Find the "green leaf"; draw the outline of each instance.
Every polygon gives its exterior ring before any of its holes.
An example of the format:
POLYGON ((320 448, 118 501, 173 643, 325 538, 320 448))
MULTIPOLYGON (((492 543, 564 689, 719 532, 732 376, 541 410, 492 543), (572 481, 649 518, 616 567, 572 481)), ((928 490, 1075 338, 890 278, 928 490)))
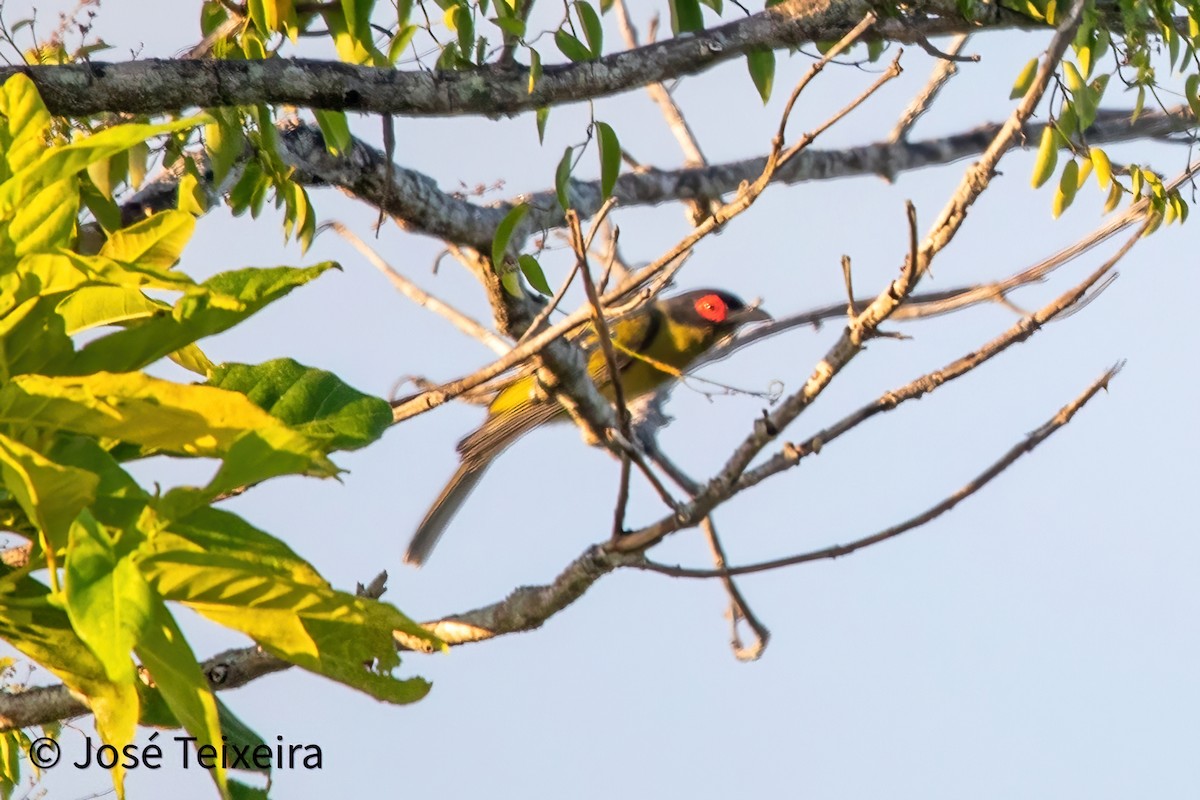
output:
POLYGON ((65 574, 65 606, 75 630, 104 666, 107 676, 112 682, 133 684, 136 674, 131 656, 150 617, 150 591, 129 553, 119 553, 110 535, 89 513, 83 512, 71 527, 65 574))
POLYGON ((611 126, 603 122, 596 123, 600 165, 602 198, 606 199, 611 196, 620 171, 621 159, 621 151, 618 137, 611 126))
MULTIPOLYGON (((96 187, 90 178, 79 181, 80 199, 87 210, 91 212, 105 233, 109 235, 122 227, 122 215, 121 210, 112 198, 104 195, 96 187)), ((80 252, 91 252, 96 248, 81 236, 75 243, 75 249, 80 252)))
POLYGON ((555 181, 556 195, 559 203, 564 211, 570 208, 571 203, 570 192, 570 180, 572 168, 572 148, 568 146, 565 150, 556 169, 555 181))
POLYGON ((699 0, 670 0, 671 25, 673 33, 677 35, 684 33, 704 29, 703 16, 699 0))
POLYGON ((67 545, 69 531, 76 517, 94 500, 99 478, 94 474, 85 470, 54 463, 40 453, 8 436, 0 433, 0 478, 7 493, 16 500, 27 517, 44 536, 49 547, 56 550, 67 545))
POLYGON ((594 8, 585 0, 575 0, 575 10, 581 24, 591 57, 598 58, 603 54, 603 29, 599 16, 594 8))
POLYGON ((1037 73, 1039 63, 1037 58, 1032 58, 1025 66, 1019 75, 1010 92, 1009 99, 1015 99, 1023 96, 1027 93, 1035 78, 1037 73))
POLYGON ((1041 141, 1035 162, 1032 179, 1032 186, 1039 189, 1054 173, 1057 162, 1058 144, 1058 136, 1052 125, 1047 125, 1043 130, 1041 141))
POLYGON ((143 561, 143 569, 151 582, 164 598, 181 602, 218 623, 245 632, 271 654, 389 702, 406 703, 422 699, 430 685, 420 678, 401 680, 390 675, 399 661, 395 651, 393 630, 433 646, 441 646, 431 634, 390 605, 326 588, 295 583, 231 557, 192 552, 174 552, 151 555, 143 561))
POLYGON ((544 136, 550 110, 550 106, 544 106, 536 109, 536 121, 539 143, 540 144, 544 143, 544 136))
POLYGON ((2 174, 5 178, 33 164, 47 148, 43 137, 51 122, 51 118, 31 79, 22 73, 17 73, 7 80, 0 91, 0 117, 3 121, 2 130, 3 157, 8 169, 2 174))
MULTIPOLYGON (((526 23, 521 19, 514 16, 501 16, 490 20, 505 33, 517 39, 524 38, 526 31, 526 23)), ((499 2, 496 8, 507 8, 503 2, 499 2)))
MULTIPOLYGON (((154 595, 150 595, 151 599, 147 622, 142 633, 136 652, 144 668, 148 670, 156 687, 174 715, 199 745, 221 746, 221 730, 216 700, 195 655, 165 604, 154 595)), ((224 792, 226 783, 225 770, 219 759, 211 773, 215 782, 224 792)))
POLYGON ((551 296, 555 293, 550 286, 539 263, 531 254, 521 254, 518 259, 519 268, 534 289, 544 295, 551 296))
POLYGON ((213 175, 212 182, 214 186, 220 186, 235 162, 245 153, 246 141, 240 115, 236 110, 228 108, 219 108, 212 111, 215 121, 204 126, 204 138, 213 175))
POLYGON ((418 29, 416 25, 403 24, 390 42, 387 56, 389 64, 394 65, 403 53, 410 45, 414 36, 418 29))
POLYGON ((241 394, 207 386, 181 385, 136 373, 101 373, 79 377, 18 376, 0 387, 0 423, 69 430, 81 434, 120 440, 147 448, 195 456, 219 456, 229 451, 238 440, 251 433, 279 435, 276 444, 280 457, 299 455, 309 459, 315 472, 330 475, 336 471, 312 442, 287 428, 241 394))
POLYGON ((775 59, 774 52, 768 49, 750 50, 746 55, 746 60, 750 75, 765 105, 770 97, 773 85, 775 66, 775 59))
POLYGON ((555 42, 560 51, 569 59, 574 62, 583 62, 591 60, 593 56, 592 52, 574 36, 565 29, 561 28, 555 32, 555 42))
POLYGON ((358 449, 380 438, 392 422, 391 407, 387 401, 358 391, 343 382, 333 373, 305 366, 290 359, 277 359, 260 365, 224 364, 214 369, 209 385, 243 394, 259 407, 306 436, 322 443, 326 451, 358 449))
MULTIPOLYGON (((528 93, 532 94, 538 81, 541 77, 543 73, 541 58, 537 50, 530 48, 530 68, 528 82, 528 93)), ((539 142, 541 140, 544 129, 544 123, 539 122, 539 142)), ((541 114, 542 109, 539 109, 539 114, 541 114)))
POLYGON ((57 373, 68 366, 74 355, 74 346, 66 331, 66 321, 57 312, 58 296, 51 295, 29 299, 0 320, 0 384, 15 375, 34 372, 57 373))
POLYGON ((506 214, 498 225, 492 241, 491 256, 493 265, 501 265, 505 263, 513 232, 530 210, 529 204, 523 203, 515 206, 506 214))
POLYGON ((158 124, 142 124, 130 123, 115 126, 65 145, 47 150, 34 162, 13 175, 11 179, 0 185, 0 215, 10 214, 17 205, 23 203, 29 195, 57 181, 72 177, 93 162, 109 158, 151 137, 190 129, 212 120, 206 114, 158 124))
POLYGON ((68 246, 74 234, 79 204, 79 181, 72 177, 48 184, 34 193, 17 209, 8 228, 7 235, 15 244, 15 255, 20 256, 30 253, 45 252, 68 246))
POLYGON ((90 342, 77 354, 69 369, 72 374, 86 374, 101 371, 126 372, 139 369, 202 338, 227 330, 336 265, 330 261, 302 269, 282 267, 268 269, 250 268, 222 273, 206 281, 197 289, 186 293, 176 304, 170 315, 157 316, 90 342))
POLYGON ((1185 95, 1189 106, 1195 118, 1200 120, 1200 74, 1194 74, 1187 77, 1185 84, 1185 95))
POLYGON ((1064 166, 1053 203, 1053 217, 1058 218, 1070 205, 1076 196, 1079 180, 1079 168, 1077 163, 1073 158, 1064 166))
MULTIPOLYGON (((294 582, 323 588, 329 584, 315 569, 282 541, 256 528, 240 517, 230 512, 204 505, 178 517, 168 516, 166 524, 142 549, 148 554, 178 551, 192 551, 234 558, 258 571, 274 574, 294 582)), ((159 511, 173 512, 169 502, 160 504, 159 511)))
POLYGON ((195 228, 195 217, 191 214, 177 210, 166 210, 157 213, 132 225, 114 232, 101 249, 99 255, 116 261, 135 262, 142 266, 170 268, 178 261, 195 228))
POLYGON ((474 47, 474 22, 471 11, 464 5, 453 5, 447 12, 446 17, 450 21, 447 26, 456 32, 459 50, 464 58, 469 60, 474 47))

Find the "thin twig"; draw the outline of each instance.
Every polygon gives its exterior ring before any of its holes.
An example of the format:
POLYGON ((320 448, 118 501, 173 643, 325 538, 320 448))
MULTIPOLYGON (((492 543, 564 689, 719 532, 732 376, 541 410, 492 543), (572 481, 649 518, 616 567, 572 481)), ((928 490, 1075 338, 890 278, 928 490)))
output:
MULTIPOLYGON (((701 149, 695 135, 671 94, 662 82, 650 82, 645 87, 652 100, 658 105, 666 123, 683 151, 685 167, 706 166, 708 162, 701 149)), ((623 0, 616 0, 615 5, 618 23, 627 46, 632 50, 640 45, 636 29, 632 23, 623 0)), ((704 220, 718 201, 709 199, 689 199, 684 201, 690 210, 689 216, 694 225, 704 220)))
MULTIPOLYGON (((970 34, 961 34, 954 39, 946 54, 953 58, 940 58, 930 78, 925 86, 904 111, 887 140, 892 143, 907 141, 907 137, 916 122, 928 111, 942 89, 957 72, 956 58, 970 38, 970 34)), ((978 61, 978 55, 966 60, 978 61)))
MULTIPOLYGON (((580 264, 579 258, 573 264, 566 277, 547 305, 536 315, 518 341, 518 345, 527 340, 532 334, 537 332, 549 317, 558 307, 578 272, 580 264)), ((609 213, 616 203, 616 198, 610 197, 604 203, 593 218, 591 232, 588 238, 588 244, 589 250, 597 226, 606 220, 609 213)))
POLYGON ((734 485, 758 453, 816 400, 834 378, 861 351, 864 341, 906 301, 934 256, 952 240, 965 220, 967 211, 989 185, 999 159, 1006 153, 1045 92, 1056 67, 1073 38, 1083 10, 1084 0, 1075 0, 1052 40, 1041 68, 1021 101, 978 161, 966 170, 958 189, 948 202, 922 245, 917 259, 908 259, 904 269, 846 329, 799 390, 781 401, 773 412, 756 421, 753 430, 735 450, 721 470, 688 505, 610 545, 626 552, 644 550, 680 528, 694 525, 729 496, 734 485))
POLYGON ((570 208, 566 213, 571 244, 576 256, 576 265, 583 282, 586 295, 593 311, 593 324, 598 344, 607 365, 608 377, 617 411, 617 421, 625 446, 617 448, 621 462, 619 489, 614 513, 613 536, 618 536, 624 531, 624 518, 629 492, 631 434, 629 413, 626 403, 626 398, 616 354, 602 304, 592 277, 588 257, 588 248, 581 230, 578 214, 570 208))
MULTIPOLYGON (((961 46, 952 48, 948 51, 942 51, 935 47, 925 35, 918 31, 914 31, 913 39, 926 53, 938 59, 943 63, 977 63, 982 59, 978 54, 963 56, 958 55, 961 46)), ((959 34, 954 43, 957 44, 970 34, 959 34)))
POLYGON ((396 289, 419 306, 440 315, 464 333, 479 341, 499 355, 504 356, 512 350, 511 345, 476 321, 422 289, 387 263, 377 252, 341 223, 336 221, 328 223, 330 227, 354 246, 362 255, 388 278, 396 289))
POLYGON ((1124 365, 1119 363, 1105 372, 1077 397, 1058 411, 1055 415, 964 486, 935 505, 901 523, 843 545, 832 546, 819 550, 742 566, 717 570, 681 568, 648 561, 633 566, 674 577, 689 578, 724 578, 773 570, 813 561, 837 558, 895 537, 933 521, 979 491, 1024 455, 1031 452, 1055 432, 1070 422, 1074 415, 1102 389, 1107 389, 1108 384, 1124 365))
POLYGON ((808 455, 818 453, 831 442, 880 413, 890 411, 907 401, 919 399, 940 387, 978 368, 1016 344, 1026 341, 1052 321, 1061 318, 1101 290, 1110 278, 1113 269, 1141 238, 1148 225, 1148 220, 1108 260, 1077 284, 1035 312, 1024 317, 999 336, 965 355, 894 390, 890 391, 799 443, 788 443, 779 452, 757 467, 744 473, 735 485, 735 492, 743 491, 784 470, 793 467, 808 455))
MULTIPOLYGON (((544 349, 549 343, 579 327, 591 316, 591 308, 581 308, 570 314, 558 324, 533 335, 513 348, 508 354, 470 375, 403 401, 393 406, 393 422, 397 423, 440 406, 457 396, 505 372, 544 349)), ((793 148, 787 153, 770 157, 761 175, 753 184, 745 185, 734 199, 723 205, 660 258, 629 276, 602 298, 604 307, 638 290, 665 271, 698 242, 750 207, 766 188, 775 169, 800 150, 793 148)), ((869 90, 836 115, 835 119, 841 119, 851 109, 859 105, 886 80, 898 74, 895 63, 889 74, 875 83, 869 90)), ((827 123, 801 140, 805 147, 832 123, 827 123)), ((634 304, 650 299, 648 294, 634 304)))
MULTIPOLYGON (((770 639, 770 632, 752 611, 732 577, 724 577, 722 582, 730 600, 728 612, 731 625, 731 647, 736 658, 741 661, 755 661, 761 657, 770 639), (755 642, 747 647, 742 641, 740 634, 740 621, 745 621, 755 636, 755 642)), ((710 513, 701 523, 701 528, 707 538, 716 571, 726 570, 727 559, 710 513)))

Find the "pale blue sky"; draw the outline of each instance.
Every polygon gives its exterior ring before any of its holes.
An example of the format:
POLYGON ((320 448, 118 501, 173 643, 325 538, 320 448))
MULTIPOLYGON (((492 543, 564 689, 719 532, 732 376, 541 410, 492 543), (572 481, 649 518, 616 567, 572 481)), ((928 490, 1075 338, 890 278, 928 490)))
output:
MULTIPOLYGON (((1133 250, 1114 285, 1090 306, 953 385, 860 428, 799 467, 726 505, 717 518, 733 564, 849 541, 925 509, 978 473, 1120 358, 1128 367, 1073 423, 978 495, 930 526, 850 557, 746 578, 742 590, 774 636, 761 662, 741 665, 730 654, 720 585, 630 572, 612 575, 539 631, 405 661, 402 670, 435 681, 427 700, 396 708, 295 670, 222 697, 261 736, 322 745, 324 770, 276 774, 277 797, 375 796, 726 797, 746 791, 813 798, 1194 798, 1200 786, 1198 527, 1192 505, 1198 447, 1193 300, 1200 291, 1194 223, 1162 232, 1133 250)), ((589 544, 608 536, 617 464, 565 426, 533 434, 509 451, 474 494, 425 570, 401 565, 406 539, 455 464, 454 442, 481 420, 478 408, 453 405, 405 424, 368 450, 336 458, 349 471, 341 483, 294 479, 255 488, 229 507, 286 540, 341 588, 390 570, 389 599, 417 619, 463 611, 500 599, 518 585, 546 582, 589 544)), ((484 364, 490 353, 392 292, 382 277, 332 234, 321 237, 307 256, 283 246, 276 219, 233 219, 219 209, 201 221, 182 268, 201 276, 232 267, 338 259, 346 269, 298 291, 237 330, 205 343, 213 360, 256 361, 285 355, 338 373, 360 389, 385 394, 402 374, 452 378, 484 364)), ((856 287, 877 292, 906 254, 904 200, 913 199, 925 229, 960 178, 961 164, 902 175, 893 186, 874 178, 771 188, 755 208, 701 245, 680 278, 681 286, 721 285, 785 314, 842 299, 841 254, 853 256, 856 287)), ((586 106, 553 111, 544 148, 538 146, 531 114, 512 120, 397 120, 397 159, 451 188, 506 182, 489 200, 547 187, 564 146, 584 139, 586 106)), ((955 242, 937 259, 927 290, 1004 277, 1073 240, 1097 223, 1102 199, 1092 183, 1061 221, 1050 220, 1050 192, 1029 189, 1032 153, 1013 154, 955 242)), ((1016 321, 998 305, 899 329, 914 339, 875 341, 787 434, 799 440, 875 396, 976 347, 1016 321)), ((712 161, 763 153, 787 94, 811 59, 780 56, 775 99, 763 110, 740 61, 684 81, 676 95, 712 161)), ((935 136, 1005 116, 1011 82, 1045 37, 984 35, 969 46, 984 62, 966 66, 913 137, 935 136)), ((695 476, 710 475, 749 428, 763 402, 745 397, 706 399, 686 389, 674 392, 664 447, 695 476)), ((106 56, 170 56, 195 39, 197 5, 105 0, 95 29, 118 48, 106 56)), ((706 376, 753 388, 778 379, 795 390, 839 332, 836 324, 789 334, 708 368, 706 376)), ((485 319, 484 302, 468 276, 449 259, 431 275, 439 243, 388 227, 376 243, 385 258, 427 288, 485 319)), ((931 60, 915 47, 904 55, 905 75, 819 142, 826 147, 880 140, 929 72, 931 60)), ((638 159, 667 168, 679 164, 678 150, 644 92, 595 103, 638 159)), ((634 262, 649 261, 688 231, 680 206, 618 211, 624 253, 634 262)), ((822 75, 799 105, 792 131, 809 129, 874 78, 851 67, 822 75)), ((172 766, 129 776, 130 797, 204 798, 213 794, 206 774, 172 766)), ((323 219, 340 219, 367 239, 376 213, 329 190, 312 194, 323 219)), ((107 775, 60 766, 44 781, 51 797, 78 797, 106 788, 107 775)), ((1012 299, 1034 309, 1101 262, 1098 253, 1012 299)), ((1184 146, 1112 147, 1114 160, 1149 161, 1172 175, 1188 158, 1184 146)), ((706 567, 708 550, 697 532, 685 532, 653 551, 656 559, 706 567)), ((243 641, 185 614, 196 650, 205 656, 243 641)), ((65 2, 8 1, 3 12, 10 24, 35 4, 48 20, 65 2)), ((146 483, 199 479, 156 462, 138 473, 146 483)), ((634 523, 660 514, 649 492, 638 486, 629 514, 634 523)), ((562 276, 562 255, 545 260, 552 285, 562 276)), ((359 119, 355 131, 376 140, 379 122, 359 119)))

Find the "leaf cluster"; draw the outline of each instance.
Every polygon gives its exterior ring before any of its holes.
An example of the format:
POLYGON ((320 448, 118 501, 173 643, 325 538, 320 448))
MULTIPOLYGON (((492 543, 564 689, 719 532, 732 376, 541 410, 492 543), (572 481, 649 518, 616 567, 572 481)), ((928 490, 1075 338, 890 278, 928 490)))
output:
MULTIPOLYGON (((339 473, 329 454, 362 446, 380 437, 392 418, 386 401, 360 393, 330 374, 286 359, 257 365, 212 365, 196 342, 230 328, 335 266, 239 268, 199 282, 175 268, 194 228, 194 214, 176 207, 108 232, 96 253, 81 251, 77 216, 96 194, 92 171, 163 137, 217 123, 206 115, 156 124, 126 123, 94 133, 58 134, 31 81, 19 74, 0 87, 0 455, 0 521, 26 541, 24 562, 0 565, 0 637, 54 674, 90 706, 102 738, 119 749, 133 740, 138 723, 183 727, 202 744, 218 744, 240 725, 218 702, 174 616, 175 603, 244 634, 278 657, 391 702, 414 702, 429 690, 425 680, 396 677, 395 630, 435 646, 430 635, 390 605, 335 589, 287 545, 213 503, 260 482, 284 475, 332 477, 339 473), (216 469, 205 485, 146 490, 126 469, 130 463, 151 456, 214 459, 216 469), (144 371, 165 358, 202 377, 204 382, 175 382, 144 371)), ((12 786, 23 732, 0 734, 0 775, 12 786)), ((234 785, 219 768, 213 776, 225 794, 234 785)), ((121 793, 120 768, 113 777, 121 793)))

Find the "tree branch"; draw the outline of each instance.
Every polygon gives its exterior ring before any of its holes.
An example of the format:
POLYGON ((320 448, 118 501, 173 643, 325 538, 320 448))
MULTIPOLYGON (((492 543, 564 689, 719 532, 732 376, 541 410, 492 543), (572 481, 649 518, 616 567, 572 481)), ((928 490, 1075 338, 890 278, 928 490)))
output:
MULTIPOLYGON (((714 28, 601 57, 593 61, 547 66, 530 92, 528 69, 505 64, 461 71, 403 71, 308 59, 226 60, 149 60, 117 63, 91 62, 82 64, 0 67, 0 82, 15 73, 26 73, 35 83, 50 112, 57 115, 88 116, 104 112, 146 114, 176 112, 187 108, 266 104, 367 112, 401 116, 511 115, 547 106, 593 99, 697 73, 757 48, 781 49, 814 42, 839 40, 875 7, 869 0, 789 0, 761 12, 714 28)), ((910 44, 931 36, 988 28, 1046 29, 1045 25, 990 3, 972 2, 973 19, 966 19, 952 1, 923 2, 920 17, 883 19, 874 32, 878 38, 910 44)), ((1111 0, 1097 5, 1116 6, 1111 0)))
POLYGON ((854 541, 848 544, 829 547, 824 549, 744 566, 715 570, 675 567, 646 561, 636 567, 675 577, 698 578, 725 578, 777 569, 811 561, 836 558, 895 537, 915 528, 922 526, 953 509, 958 503, 976 493, 1023 456, 1031 452, 1060 428, 1069 423, 1076 413, 1102 389, 1107 389, 1109 383, 1124 365, 1118 364, 1105 372, 1077 397, 1058 411, 1056 415, 1042 425, 971 481, 943 500, 917 515, 877 533, 854 541))

